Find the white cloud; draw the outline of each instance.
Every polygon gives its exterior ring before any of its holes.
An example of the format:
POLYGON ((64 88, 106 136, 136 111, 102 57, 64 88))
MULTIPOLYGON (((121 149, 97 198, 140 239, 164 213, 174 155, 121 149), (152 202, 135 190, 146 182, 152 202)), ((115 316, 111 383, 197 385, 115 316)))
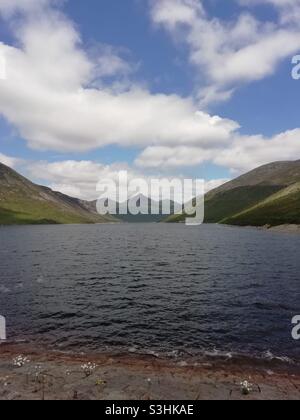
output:
POLYGON ((109 179, 118 182, 120 171, 127 171, 129 180, 143 177, 143 174, 125 164, 116 163, 111 165, 105 165, 91 161, 79 161, 69 160, 51 163, 45 162, 33 162, 27 165, 27 170, 30 177, 47 183, 50 188, 56 191, 79 198, 89 200, 94 200, 98 198, 97 187, 98 182, 109 179))
POLYGON ((51 4, 59 3, 60 0, 0 0, 0 13, 6 17, 10 17, 16 13, 24 13, 35 12, 38 10, 42 10, 46 7, 51 4))
MULTIPOLYGON (((201 75, 206 74, 206 85, 201 79, 201 86, 197 94, 203 105, 216 101, 227 100, 240 84, 260 80, 273 74, 283 60, 300 49, 300 28, 299 23, 285 25, 288 7, 293 3, 296 9, 299 5, 299 1, 259 0, 257 2, 267 2, 275 4, 281 11, 281 21, 275 22, 262 22, 247 11, 241 11, 239 16, 234 20, 226 21, 216 18, 210 18, 204 11, 201 0, 176 0, 175 9, 184 8, 186 19, 181 19, 180 14, 173 11, 174 0, 151 0, 151 15, 154 22, 165 27, 172 35, 176 36, 177 43, 181 38, 188 45, 190 61, 201 75)), ((252 0, 239 2, 253 5, 252 0)))
MULTIPOLYGON (((51 6, 54 2, 43 0, 6 1, 0 0, 0 12, 11 19, 14 13, 20 13, 17 26, 13 24, 17 41, 16 46, 0 43, 0 55, 5 57, 7 80, 0 80, 0 113, 17 128, 30 147, 37 149, 65 152, 87 151, 114 144, 127 147, 136 146, 142 150, 136 161, 136 169, 130 168, 131 175, 142 174, 142 169, 171 170, 182 167, 199 165, 204 162, 211 162, 225 167, 235 172, 242 172, 273 160, 296 159, 299 155, 299 129, 268 138, 261 136, 240 136, 237 122, 200 111, 196 100, 175 95, 154 94, 132 82, 121 89, 116 89, 116 84, 107 85, 105 78, 113 77, 122 84, 122 78, 132 72, 132 65, 123 59, 120 51, 108 46, 103 46, 92 56, 86 52, 79 33, 68 19, 51 6)), ((209 19, 199 0, 161 0, 153 2, 152 15, 154 21, 165 26, 175 35, 180 31, 190 49, 190 59, 199 71, 205 69, 209 82, 201 92, 202 97, 209 101, 228 99, 237 84, 262 78, 272 73, 277 64, 300 45, 300 33, 294 23, 291 27, 281 23, 262 23, 248 13, 242 13, 236 21, 227 23, 217 19, 209 19)), ((48 183, 56 189, 79 197, 92 198, 95 193, 95 184, 100 176, 115 176, 118 166, 107 166, 89 162, 66 161, 53 164, 41 163, 32 165, 35 178, 40 178, 41 172, 48 183)), ((284 9, 279 8, 283 23, 284 9)), ((10 167, 15 161, 5 160, 10 167)))
MULTIPOLYGON (((27 171, 30 177, 34 179, 45 182, 52 190, 61 192, 67 195, 87 200, 94 200, 98 198, 97 187, 98 182, 109 179, 118 182, 120 171, 127 171, 128 177, 128 181, 139 179, 143 179, 150 185, 152 179, 161 179, 166 177, 159 175, 146 175, 142 172, 135 169, 125 164, 120 164, 104 165, 91 161, 63 161, 54 163, 40 162, 32 162, 27 165, 27 171)), ((206 192, 228 181, 227 179, 214 179, 216 180, 205 181, 205 190, 206 192)), ((125 188, 125 185, 120 184, 120 188, 125 188)), ((179 179, 183 179, 182 175, 179 179)), ((143 194, 147 194, 146 190, 143 194)), ((173 177, 168 178, 173 180, 173 177)))
POLYGON ((0 44, 0 50, 6 58, 7 79, 0 84, 0 112, 7 120, 18 128, 22 137, 27 140, 30 147, 43 150, 74 151, 87 151, 111 144, 147 146, 151 144, 197 144, 205 147, 227 143, 238 126, 235 122, 208 115, 199 111, 192 98, 183 98, 177 95, 152 94, 147 90, 134 85, 128 90, 121 93, 110 87, 90 88, 97 72, 99 77, 115 74, 121 70, 128 70, 125 63, 109 50, 91 60, 85 52, 78 33, 70 22, 60 14, 48 10, 46 15, 40 13, 38 18, 30 16, 23 19, 16 34, 20 44, 20 48, 0 44))
POLYGON ((284 132, 269 138, 260 135, 256 136, 239 136, 234 139, 230 147, 220 150, 213 159, 214 163, 231 169, 232 172, 239 174, 254 169, 259 166, 276 161, 292 161, 300 158, 300 129, 295 129, 284 132))
POLYGON ((215 149, 206 149, 194 147, 150 147, 143 151, 137 159, 136 163, 139 167, 148 168, 169 168, 173 169, 181 167, 188 167, 198 165, 204 162, 210 162, 228 169, 235 174, 243 173, 265 164, 275 161, 294 160, 300 158, 300 129, 295 129, 284 132, 269 138, 260 135, 254 136, 248 136, 236 135, 232 138, 232 142, 227 146, 215 149))
POLYGON ((246 5, 250 7, 255 6, 259 4, 268 4, 273 6, 279 11, 280 20, 282 24, 294 23, 295 24, 300 25, 300 20, 299 22, 300 14, 300 0, 238 0, 241 5, 246 5))
POLYGON ((109 45, 101 45, 97 48, 96 71, 96 75, 99 77, 111 77, 119 75, 127 75, 131 73, 135 68, 127 61, 120 56, 118 49, 114 48, 109 45))
MULTIPOLYGON (((135 162, 138 167, 149 168, 175 168, 187 166, 188 167, 198 165, 212 158, 213 155, 213 149, 207 149, 207 150, 195 147, 179 146, 175 147, 153 146, 145 149, 138 157, 135 162)), ((218 149, 214 151, 216 153, 218 149)))
POLYGON ((162 2, 159 0, 151 0, 153 4, 151 11, 152 18, 156 24, 157 23, 165 25, 170 30, 175 30, 178 24, 183 25, 190 25, 197 20, 198 15, 204 15, 204 10, 201 3, 197 0, 162 0, 162 2))
POLYGON ((0 163, 1 163, 9 167, 14 168, 19 164, 21 163, 21 159, 5 155, 6 154, 0 153, 0 163))

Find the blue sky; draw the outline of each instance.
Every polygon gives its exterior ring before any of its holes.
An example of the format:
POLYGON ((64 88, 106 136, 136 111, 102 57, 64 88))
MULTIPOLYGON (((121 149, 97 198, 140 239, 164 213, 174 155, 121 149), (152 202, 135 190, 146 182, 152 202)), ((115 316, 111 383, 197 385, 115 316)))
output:
POLYGON ((272 161, 300 158, 298 104, 300 93, 300 83, 291 77, 293 55, 300 54, 300 1, 246 0, 100 0, 55 2, 50 0, 0 0, 0 58, 5 56, 6 78, 0 81, 0 161, 13 166, 32 179, 64 192, 92 199, 96 180, 104 174, 115 173, 118 168, 126 168, 135 176, 174 175, 205 177, 211 187, 255 167, 272 161))

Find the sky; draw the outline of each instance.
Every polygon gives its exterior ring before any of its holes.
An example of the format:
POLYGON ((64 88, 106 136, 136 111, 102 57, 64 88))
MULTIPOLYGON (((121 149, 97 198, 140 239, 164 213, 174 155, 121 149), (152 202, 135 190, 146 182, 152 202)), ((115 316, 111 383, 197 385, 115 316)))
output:
POLYGON ((292 58, 300 53, 300 0, 157 0, 0 0, 0 162, 12 167, 34 181, 70 195, 86 199, 96 199, 96 183, 103 178, 117 178, 119 170, 127 170, 131 178, 188 177, 205 178, 207 190, 259 166, 273 161, 300 159, 300 128, 299 115, 300 81, 292 78, 292 58))

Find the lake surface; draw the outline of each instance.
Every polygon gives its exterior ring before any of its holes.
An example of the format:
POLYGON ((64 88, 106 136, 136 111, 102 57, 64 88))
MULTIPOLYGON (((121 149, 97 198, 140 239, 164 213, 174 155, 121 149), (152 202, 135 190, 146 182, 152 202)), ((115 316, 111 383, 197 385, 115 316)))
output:
POLYGON ((9 339, 15 341, 23 340, 46 348, 78 352, 125 351, 166 355, 239 354, 270 358, 274 356, 287 357, 300 361, 300 343, 291 339, 291 319, 300 312, 300 260, 299 256, 300 236, 220 226, 187 227, 183 225, 125 225, 0 227, 0 314, 7 317, 9 339))

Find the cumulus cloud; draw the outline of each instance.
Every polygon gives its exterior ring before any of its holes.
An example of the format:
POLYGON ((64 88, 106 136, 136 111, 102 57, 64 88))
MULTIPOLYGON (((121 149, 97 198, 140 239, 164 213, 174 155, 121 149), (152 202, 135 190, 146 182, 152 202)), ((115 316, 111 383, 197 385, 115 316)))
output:
POLYGON ((0 44, 0 52, 5 56, 7 79, 0 84, 0 112, 7 120, 18 128, 22 137, 27 140, 30 147, 43 150, 74 151, 86 151, 112 144, 146 146, 150 144, 172 144, 183 143, 207 146, 228 142, 233 131, 239 127, 237 123, 201 112, 191 98, 183 98, 177 95, 152 94, 147 90, 134 85, 124 92, 117 92, 108 85, 99 88, 91 87, 96 76, 101 77, 115 74, 121 71, 128 71, 127 65, 107 48, 102 51, 102 55, 91 58, 85 52, 79 35, 72 23, 63 16, 49 10, 45 16, 42 12, 37 20, 30 15, 23 19, 16 34, 20 47, 0 44))
POLYGON ((1 163, 12 168, 18 167, 16 166, 21 163, 21 159, 5 155, 6 154, 0 153, 0 163, 1 163))
POLYGON ((188 167, 206 162, 210 162, 228 169, 234 174, 239 174, 253 169, 261 165, 280 160, 294 160, 299 158, 300 146, 300 129, 293 129, 268 138, 261 135, 253 136, 249 136, 235 135, 230 144, 226 147, 206 150, 202 148, 192 147, 150 147, 144 150, 137 159, 136 163, 139 167, 152 168, 158 168, 163 167, 172 169, 182 167, 188 167))
POLYGON ((139 176, 139 174, 124 164, 105 165, 91 161, 80 161, 68 160, 64 161, 50 163, 46 162, 34 162, 28 165, 28 172, 30 176, 35 179, 39 179, 46 182, 51 189, 79 198, 89 200, 94 200, 98 197, 96 187, 99 180, 110 179, 117 181, 119 173, 122 169, 128 171, 129 179, 139 176))
POLYGON ((120 52, 117 48, 113 48, 111 45, 106 45, 100 44, 96 50, 97 55, 96 62, 96 75, 101 78, 102 77, 111 77, 119 75, 127 75, 134 71, 134 66, 130 63, 121 57, 120 52))
MULTIPOLYGON (((118 163, 110 165, 104 165, 91 161, 65 161, 49 163, 47 162, 31 162, 27 167, 27 171, 30 177, 36 179, 46 182, 49 187, 55 191, 58 191, 67 195, 87 200, 94 200, 98 198, 97 186, 98 182, 105 180, 114 180, 120 188, 127 191, 127 184, 123 183, 119 184, 120 176, 120 171, 126 171, 129 182, 133 180, 142 179, 151 185, 151 180, 156 179, 166 179, 166 177, 161 175, 146 175, 142 172, 125 164, 118 163)), ((228 181, 227 179, 217 179, 215 180, 205 181, 205 190, 206 192, 228 181)), ((147 195, 148 189, 142 192, 147 195)), ((179 179, 185 179, 182 175, 179 179)), ((175 177, 167 177, 171 180, 175 177)))
MULTIPOLYGON (((176 95, 154 94, 134 82, 122 83, 134 70, 132 64, 124 59, 121 50, 102 45, 91 52, 87 51, 74 24, 55 7, 58 2, 49 0, 0 0, 0 13, 10 22, 16 18, 18 24, 12 26, 17 43, 10 45, 0 42, 0 56, 5 57, 6 79, 0 81, 0 113, 16 128, 31 148, 64 152, 82 152, 115 144, 125 147, 137 146, 141 151, 135 162, 135 168, 129 168, 132 176, 141 175, 145 168, 158 170, 162 168, 173 170, 182 167, 199 165, 204 162, 212 162, 236 172, 242 172, 272 160, 295 159, 299 151, 299 130, 290 131, 271 138, 260 136, 240 136, 238 123, 203 111, 195 98, 176 95), (121 82, 118 89, 116 82, 121 82), (109 79, 114 79, 111 85, 109 79)), ((260 79, 273 72, 278 63, 288 55, 300 47, 300 33, 296 24, 286 25, 288 1, 257 0, 263 2, 273 2, 280 14, 280 21, 273 23, 259 21, 246 10, 234 21, 226 22, 208 16, 200 0, 151 0, 151 10, 153 21, 165 27, 175 36, 179 33, 188 45, 191 61, 198 71, 204 71, 208 82, 201 90, 201 99, 209 102, 228 99, 238 84, 260 79)), ((65 161, 51 164, 45 162, 32 164, 31 172, 37 180, 43 174, 44 178, 53 188, 69 194, 86 198, 94 198, 95 184, 99 177, 116 175, 119 165, 106 166, 92 162, 65 161)), ((2 155, 11 167, 15 162, 2 155)), ((253 6, 244 1, 244 6, 253 6)))
POLYGON ((60 3, 64 0, 0 0, 0 14, 6 17, 10 17, 18 13, 34 13, 37 11, 45 10, 46 7, 60 3))
MULTIPOLYGON (((165 27, 174 37, 180 33, 180 37, 188 45, 190 61, 200 74, 206 74, 206 85, 202 83, 198 93, 199 99, 203 105, 213 102, 229 99, 233 92, 240 84, 260 80, 273 74, 282 60, 288 57, 293 53, 298 51, 300 47, 300 28, 298 24, 285 25, 284 21, 288 20, 287 15, 291 4, 298 9, 299 1, 279 0, 258 0, 257 3, 267 2, 272 3, 279 8, 281 19, 277 22, 265 22, 259 20, 247 10, 243 10, 235 20, 226 21, 208 16, 200 0, 151 0, 151 15, 154 22, 165 27), (185 11, 182 18, 179 13, 174 13, 173 8, 185 11)), ((251 0, 239 2, 244 5, 256 4, 251 0)), ((175 37, 177 42, 179 37, 175 37)))
POLYGON ((238 0, 241 5, 246 5, 252 7, 261 4, 268 4, 274 6, 278 11, 281 24, 293 23, 297 25, 300 24, 299 20, 300 16, 300 0, 238 0))
POLYGON ((238 174, 255 168, 262 165, 275 161, 294 160, 300 157, 299 155, 300 149, 300 129, 292 129, 269 138, 260 135, 256 136, 240 136, 235 138, 229 148, 225 148, 221 150, 214 156, 213 160, 215 164, 230 168, 232 172, 238 174))
POLYGON ((196 147, 180 146, 173 147, 159 146, 150 146, 143 151, 138 157, 135 162, 138 167, 147 168, 173 168, 193 166, 198 165, 212 158, 214 152, 216 153, 219 149, 205 149, 196 147))

